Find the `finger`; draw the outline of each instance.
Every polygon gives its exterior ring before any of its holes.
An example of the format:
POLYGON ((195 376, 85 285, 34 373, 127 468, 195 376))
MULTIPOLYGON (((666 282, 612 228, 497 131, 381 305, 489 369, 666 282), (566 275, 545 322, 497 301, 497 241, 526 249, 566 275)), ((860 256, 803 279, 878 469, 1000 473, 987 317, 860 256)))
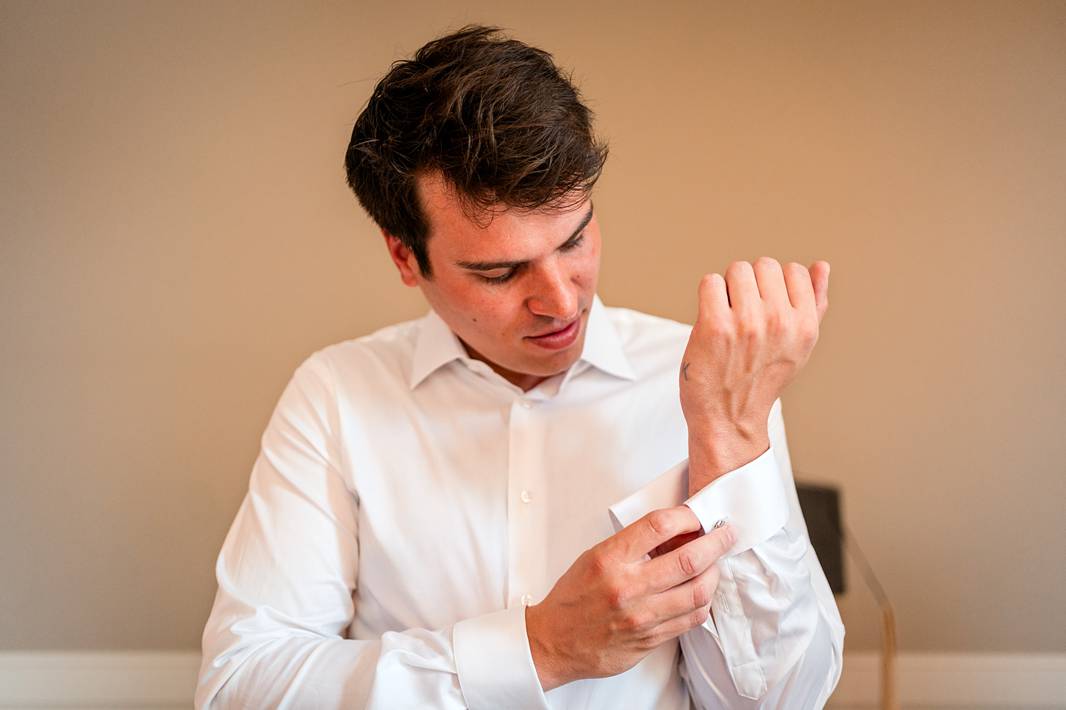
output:
POLYGON ((777 307, 790 307, 790 302, 785 284, 782 268, 778 261, 769 257, 760 257, 754 264, 753 268, 756 278, 759 291, 764 302, 777 307))
POLYGON ((706 605, 662 622, 648 631, 656 638, 660 644, 675 638, 705 623, 711 616, 710 604, 706 605))
POLYGON ((699 575, 720 558, 731 548, 735 541, 734 534, 729 524, 715 529, 681 546, 669 553, 657 557, 644 563, 640 571, 640 576, 643 582, 642 590, 644 594, 659 594, 699 575))
POLYGON ((689 507, 683 506, 654 510, 628 526, 608 539, 609 546, 626 561, 636 561, 676 536, 701 529, 701 522, 689 507))
POLYGON ((809 268, 810 278, 812 283, 814 295, 819 321, 823 318, 828 306, 828 295, 830 266, 828 262, 821 260, 813 263, 809 268))
POLYGON ((702 320, 731 318, 729 298, 725 279, 719 273, 712 273, 704 276, 700 281, 698 293, 698 318, 702 320))
POLYGON ((762 298, 759 292, 755 273, 751 264, 745 261, 738 261, 731 264, 728 268, 725 276, 731 308, 735 313, 747 313, 761 307, 762 298))
POLYGON ((704 607, 663 623, 652 631, 657 638, 661 639, 660 643, 664 643, 677 637, 705 623, 711 616, 709 607, 704 607))
POLYGON ((815 310, 815 301, 810 272, 802 264, 792 262, 783 267, 785 282, 790 302, 793 308, 802 311, 815 310))
POLYGON ((679 535, 656 547, 651 556, 653 558, 663 554, 666 554, 691 541, 701 536, 703 533, 702 529, 679 535))
POLYGON ((712 564, 701 574, 684 583, 650 598, 650 606, 655 616, 661 622, 665 622, 687 614, 698 609, 708 607, 711 603, 719 582, 720 570, 718 564, 712 564))

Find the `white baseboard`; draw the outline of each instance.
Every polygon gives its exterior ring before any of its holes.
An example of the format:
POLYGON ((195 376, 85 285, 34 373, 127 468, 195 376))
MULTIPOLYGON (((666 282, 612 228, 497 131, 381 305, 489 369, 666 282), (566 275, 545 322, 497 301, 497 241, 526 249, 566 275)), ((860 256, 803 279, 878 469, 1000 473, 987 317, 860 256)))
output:
POLYGON ((7 710, 13 708, 116 709, 173 710, 193 708, 192 699, 199 667, 200 653, 182 651, 168 652, 138 651, 134 652, 0 652, 0 708, 7 710))
MULTIPOLYGON (((0 652, 0 709, 78 708, 168 710, 192 707, 192 697, 200 660, 198 652, 0 652)), ((897 658, 899 697, 903 707, 944 708, 1066 708, 1066 654, 960 654, 906 653, 897 658)), ((876 653, 848 653, 840 683, 830 702, 829 708, 876 709, 879 689, 879 661, 876 653)))
MULTIPOLYGON (((897 692, 901 707, 956 708, 1066 708, 1066 654, 981 654, 903 653, 896 658, 897 692)), ((853 710, 878 708, 880 687, 880 656, 875 652, 856 652, 845 655, 844 671, 828 707, 853 710)))

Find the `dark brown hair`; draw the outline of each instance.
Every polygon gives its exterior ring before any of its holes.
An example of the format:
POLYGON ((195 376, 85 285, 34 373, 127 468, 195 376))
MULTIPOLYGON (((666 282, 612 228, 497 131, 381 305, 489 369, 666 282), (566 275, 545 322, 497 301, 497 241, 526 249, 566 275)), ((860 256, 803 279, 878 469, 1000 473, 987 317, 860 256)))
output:
POLYGON ((425 171, 440 171, 470 217, 497 207, 562 210, 579 203, 597 182, 607 155, 607 145, 597 141, 592 132, 590 110, 581 102, 579 92, 546 52, 502 35, 498 28, 472 25, 427 43, 409 60, 396 61, 378 85, 355 123, 345 157, 347 180, 363 207, 381 228, 399 238, 414 254, 424 276, 432 276, 427 251, 428 225, 416 192, 415 176, 425 171))

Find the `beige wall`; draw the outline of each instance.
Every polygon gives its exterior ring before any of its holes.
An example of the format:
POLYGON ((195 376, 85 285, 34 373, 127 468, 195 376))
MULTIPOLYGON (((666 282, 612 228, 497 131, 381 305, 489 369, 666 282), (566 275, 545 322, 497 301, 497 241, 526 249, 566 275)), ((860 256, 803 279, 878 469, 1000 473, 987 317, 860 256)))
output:
MULTIPOLYGON (((0 7, 0 325, 3 329, 0 404, 0 649, 195 649, 213 597, 213 561, 244 490, 263 426, 293 367, 312 350, 424 311, 418 296, 400 287, 373 228, 343 184, 341 160, 352 121, 387 64, 444 30, 472 20, 502 24, 572 67, 613 149, 596 201, 605 237, 602 298, 679 319, 692 319, 698 276, 740 257, 833 262, 833 303, 815 358, 784 399, 795 464, 802 473, 843 485, 847 517, 898 609, 900 641, 905 650, 1066 651, 1066 510, 1063 297, 1066 233, 1066 3, 1009 2, 708 4, 475 2, 456 11, 441 3, 289 3, 3 3, 0 7)), ((874 608, 852 575, 853 591, 840 600, 853 650, 878 644, 874 608)))

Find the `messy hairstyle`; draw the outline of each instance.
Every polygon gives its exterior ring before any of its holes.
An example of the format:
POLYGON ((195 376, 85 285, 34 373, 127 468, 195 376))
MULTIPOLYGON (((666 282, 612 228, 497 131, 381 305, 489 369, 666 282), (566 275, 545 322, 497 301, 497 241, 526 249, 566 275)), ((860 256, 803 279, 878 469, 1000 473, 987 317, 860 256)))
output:
POLYGON ((345 157, 346 180, 365 209, 382 230, 397 237, 414 254, 423 276, 432 277, 426 245, 430 229, 416 191, 416 176, 438 170, 470 219, 501 207, 525 210, 566 210, 581 202, 599 178, 607 155, 607 146, 593 136, 590 110, 581 102, 578 90, 545 51, 502 36, 499 28, 471 25, 425 44, 411 59, 394 62, 389 72, 380 80, 354 126, 345 157))

